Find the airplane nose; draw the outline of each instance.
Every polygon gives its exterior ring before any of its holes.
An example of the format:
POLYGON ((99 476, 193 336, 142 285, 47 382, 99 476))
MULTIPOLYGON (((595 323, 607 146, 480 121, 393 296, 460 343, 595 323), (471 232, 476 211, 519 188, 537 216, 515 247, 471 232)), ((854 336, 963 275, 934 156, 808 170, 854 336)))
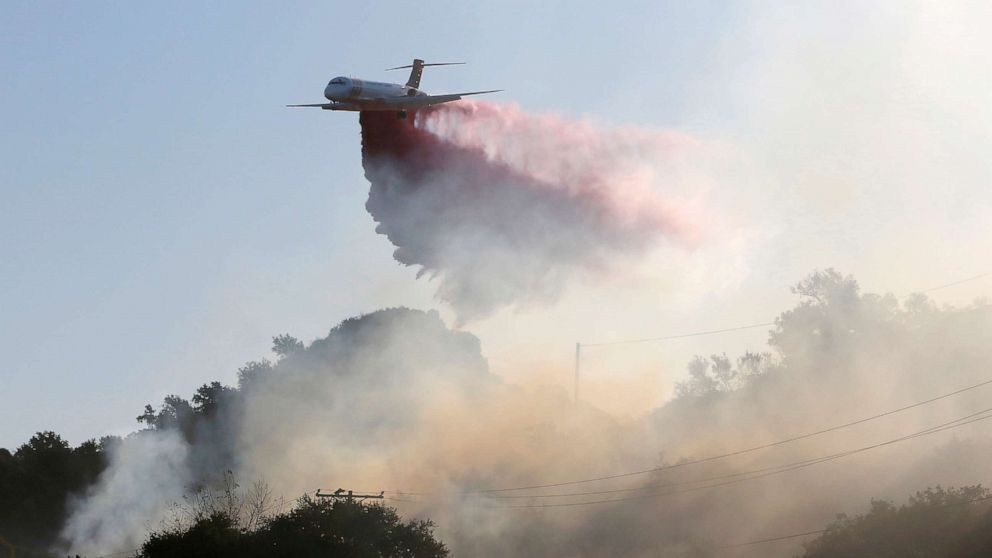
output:
POLYGON ((329 84, 325 89, 324 94, 327 99, 335 101, 342 101, 348 99, 348 87, 344 84, 329 84))

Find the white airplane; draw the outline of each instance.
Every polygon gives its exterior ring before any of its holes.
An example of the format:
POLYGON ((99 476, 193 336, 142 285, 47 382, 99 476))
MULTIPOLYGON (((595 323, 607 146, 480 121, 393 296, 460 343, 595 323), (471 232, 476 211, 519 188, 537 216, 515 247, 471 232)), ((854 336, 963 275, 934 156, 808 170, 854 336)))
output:
POLYGON ((324 95, 330 102, 325 103, 286 105, 290 107, 313 107, 325 110, 360 111, 396 111, 398 118, 406 118, 406 109, 415 109, 458 100, 465 96, 497 92, 503 90, 490 90, 441 95, 430 95, 419 89, 423 68, 427 66, 457 65, 465 63, 426 63, 420 59, 415 59, 412 64, 388 69, 393 70, 412 68, 408 81, 405 85, 390 83, 370 81, 340 76, 332 79, 325 88, 324 95))

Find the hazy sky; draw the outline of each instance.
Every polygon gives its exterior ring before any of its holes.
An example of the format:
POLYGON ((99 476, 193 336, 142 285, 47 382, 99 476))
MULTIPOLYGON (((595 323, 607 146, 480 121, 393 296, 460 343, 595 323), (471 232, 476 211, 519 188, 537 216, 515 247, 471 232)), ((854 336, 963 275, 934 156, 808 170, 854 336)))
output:
MULTIPOLYGON (((721 218, 715 241, 689 254, 662 254, 644 264, 653 271, 629 280, 575 286, 553 307, 510 310, 466 328, 478 334, 496 372, 517 379, 538 363, 567 386, 573 343, 728 327, 770 319, 795 301, 786 288, 814 267, 832 266, 858 277, 866 289, 903 293, 988 271, 992 215, 989 88, 989 8, 983 4, 891 3, 781 8, 778 3, 628 2, 622 8, 582 2, 213 4, 45 3, 8 4, 0 21, 0 123, 0 353, 0 447, 16 447, 37 430, 55 429, 76 444, 89 437, 130 431, 142 406, 214 379, 233 381, 238 365, 266 355, 271 335, 286 332, 312 340, 346 317, 386 306, 436 307, 432 285, 392 260, 392 248, 363 208, 369 187, 362 174, 357 116, 283 107, 288 103, 320 102, 327 78, 340 74, 403 81, 406 74, 380 71, 418 57, 433 61, 468 61, 468 66, 427 70, 422 86, 432 92, 505 88, 491 100, 600 123, 677 130, 699 138, 725 156, 704 174, 714 184, 706 196, 721 218)), ((666 396, 691 353, 760 348, 765 335, 760 331, 636 350, 658 387, 650 402, 666 396)), ((623 379, 621 355, 607 348, 590 358, 588 372, 623 379)), ((960 302, 992 291, 987 279, 934 294, 939 301, 960 302)))

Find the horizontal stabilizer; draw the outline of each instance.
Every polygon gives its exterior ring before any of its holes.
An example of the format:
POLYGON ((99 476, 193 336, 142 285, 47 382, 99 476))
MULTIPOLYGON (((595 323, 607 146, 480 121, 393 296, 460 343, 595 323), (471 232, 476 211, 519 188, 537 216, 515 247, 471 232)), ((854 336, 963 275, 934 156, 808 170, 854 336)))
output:
POLYGON ((425 63, 425 61, 421 59, 414 59, 413 63, 410 65, 401 66, 387 69, 387 71, 400 69, 411 68, 411 72, 406 84, 407 86, 415 89, 420 87, 420 83, 424 67, 431 66, 458 65, 466 64, 464 62, 446 63, 425 63))
MULTIPOLYGON (((422 67, 432 66, 455 65, 465 65, 465 62, 456 62, 452 63, 428 63, 418 64, 422 67)), ((411 65, 407 65, 391 68, 386 69, 386 71, 396 70, 400 69, 413 68, 414 66, 412 63, 411 65)))

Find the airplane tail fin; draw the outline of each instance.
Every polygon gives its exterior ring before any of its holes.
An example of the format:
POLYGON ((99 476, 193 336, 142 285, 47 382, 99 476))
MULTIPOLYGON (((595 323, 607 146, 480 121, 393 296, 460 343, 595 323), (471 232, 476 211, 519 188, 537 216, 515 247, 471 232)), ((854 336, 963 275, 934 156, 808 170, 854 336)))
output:
POLYGON ((396 70, 400 69, 411 68, 411 72, 406 85, 415 89, 419 89, 424 67, 430 66, 459 65, 465 64, 464 62, 450 63, 426 63, 421 59, 414 59, 413 63, 410 65, 401 66, 387 69, 387 70, 396 70))
POLYGON ((425 64, 423 60, 416 58, 411 66, 411 72, 406 85, 413 88, 419 88, 420 82, 422 77, 423 69, 425 64))

